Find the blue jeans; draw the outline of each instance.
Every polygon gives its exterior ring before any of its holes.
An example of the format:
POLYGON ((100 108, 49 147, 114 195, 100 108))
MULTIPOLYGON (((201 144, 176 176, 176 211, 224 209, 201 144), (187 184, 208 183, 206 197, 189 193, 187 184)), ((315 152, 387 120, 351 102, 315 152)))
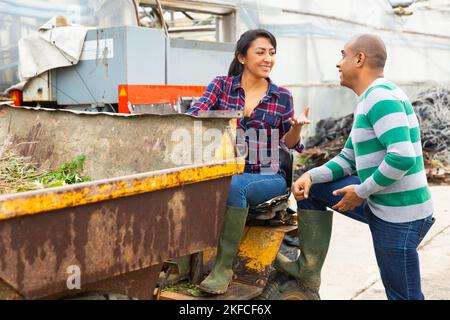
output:
MULTIPOLYGON (((359 221, 368 224, 371 232, 378 266, 388 300, 423 300, 424 298, 421 288, 421 284, 419 260, 417 249, 421 241, 434 223, 434 219, 431 215, 424 219, 403 223, 393 223, 385 221, 375 216, 371 211, 366 200, 362 205, 342 214, 359 221)), ((297 202, 300 209, 320 210, 324 211, 327 207, 331 207, 337 203, 343 196, 333 196, 332 191, 353 184, 360 184, 359 178, 352 176, 332 182, 312 185, 308 199, 297 202)))
POLYGON ((267 175, 268 174, 244 173, 243 174, 233 175, 228 194, 227 205, 232 207, 245 208, 249 207, 249 205, 254 206, 269 200, 285 193, 287 187, 285 177, 279 174, 267 175))

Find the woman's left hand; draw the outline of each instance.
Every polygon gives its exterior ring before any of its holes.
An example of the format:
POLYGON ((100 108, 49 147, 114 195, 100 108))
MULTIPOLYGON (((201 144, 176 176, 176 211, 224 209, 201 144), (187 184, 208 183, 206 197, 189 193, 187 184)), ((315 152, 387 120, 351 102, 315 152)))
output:
POLYGON ((300 130, 302 126, 306 124, 310 124, 312 122, 306 117, 308 117, 309 111, 310 110, 309 106, 306 106, 302 112, 299 117, 295 118, 290 118, 290 122, 293 129, 295 129, 300 130))

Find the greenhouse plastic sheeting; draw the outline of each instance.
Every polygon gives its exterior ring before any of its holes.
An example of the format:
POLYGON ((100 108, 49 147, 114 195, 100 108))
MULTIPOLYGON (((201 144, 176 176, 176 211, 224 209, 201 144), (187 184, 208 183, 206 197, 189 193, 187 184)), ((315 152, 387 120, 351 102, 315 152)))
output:
MULTIPOLYGON (((396 15, 389 0, 373 0, 369 1, 353 0, 240 0, 213 0, 207 1, 189 0, 192 2, 234 5, 238 10, 237 36, 250 28, 266 28, 274 33, 278 40, 277 61, 271 77, 277 84, 285 86, 293 93, 297 113, 308 103, 312 108, 311 117, 314 122, 326 116, 339 116, 351 113, 356 96, 350 90, 339 87, 339 77, 336 65, 341 56, 340 51, 345 43, 355 34, 366 33, 374 33, 380 36, 386 44, 388 52, 388 59, 385 71, 386 77, 405 88, 409 92, 415 92, 415 88, 437 84, 450 85, 450 1, 446 0, 417 1, 407 8, 414 14, 402 16, 396 15)), ((119 5, 130 10, 115 10, 129 17, 128 22, 132 22, 133 7, 130 1, 92 1, 85 0, 73 1, 66 0, 62 1, 19 1, 19 5, 15 4, 15 13, 9 13, 4 19, 5 9, 12 8, 14 0, 0 1, 1 25, 1 41, 9 38, 9 42, 1 42, 2 50, 0 58, 0 67, 4 71, 13 70, 17 60, 13 48, 19 37, 34 29, 29 22, 32 14, 36 15, 33 19, 42 19, 44 15, 67 12, 73 6, 82 12, 83 22, 101 19, 97 16, 102 12, 101 5, 115 8, 119 5), (93 7, 96 14, 89 16, 90 11, 93 7), (28 17, 17 19, 17 15, 28 17)), ((0 90, 12 79, 7 77, 5 72, 0 71, 0 90)))

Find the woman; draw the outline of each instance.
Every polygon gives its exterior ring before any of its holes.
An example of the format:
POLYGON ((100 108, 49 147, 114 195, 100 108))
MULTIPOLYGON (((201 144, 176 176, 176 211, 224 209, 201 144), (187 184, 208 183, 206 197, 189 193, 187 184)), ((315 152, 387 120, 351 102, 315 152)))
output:
POLYGON ((228 76, 217 77, 210 83, 202 97, 186 112, 195 116, 199 110, 232 110, 243 111, 244 117, 238 120, 238 133, 243 132, 248 148, 244 174, 233 175, 229 191, 225 216, 220 238, 215 265, 208 277, 198 285, 203 291, 214 294, 224 294, 232 280, 232 262, 238 248, 247 217, 249 205, 256 205, 284 193, 287 187, 284 175, 280 172, 277 161, 263 161, 262 156, 266 153, 278 152, 278 145, 301 152, 303 148, 300 137, 301 128, 303 124, 311 123, 307 120, 308 108, 305 109, 299 118, 295 119, 292 96, 289 91, 276 85, 270 80, 269 75, 275 63, 276 47, 276 39, 270 32, 260 29, 246 31, 237 42, 235 57, 230 66, 228 76), (273 140, 277 139, 274 147, 273 140))

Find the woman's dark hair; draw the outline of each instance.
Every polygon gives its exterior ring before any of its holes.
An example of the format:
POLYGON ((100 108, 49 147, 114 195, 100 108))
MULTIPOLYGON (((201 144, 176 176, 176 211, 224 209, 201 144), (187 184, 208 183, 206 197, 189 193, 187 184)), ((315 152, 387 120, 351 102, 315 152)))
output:
POLYGON ((243 70, 243 66, 238 59, 238 54, 241 54, 242 56, 246 56, 248 50, 252 42, 256 39, 262 37, 267 38, 275 49, 276 51, 276 40, 273 34, 266 30, 262 29, 252 29, 254 30, 249 30, 242 34, 238 41, 236 45, 235 56, 229 67, 228 76, 233 76, 241 74, 243 70))

